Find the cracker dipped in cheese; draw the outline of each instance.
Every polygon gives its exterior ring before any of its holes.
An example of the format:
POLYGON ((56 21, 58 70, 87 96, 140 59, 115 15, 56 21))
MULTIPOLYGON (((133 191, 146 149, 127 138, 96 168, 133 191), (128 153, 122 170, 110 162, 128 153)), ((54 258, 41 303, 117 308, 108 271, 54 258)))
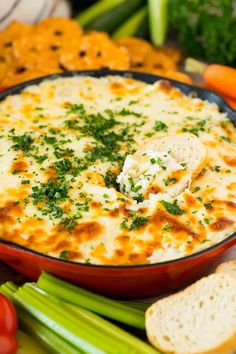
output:
POLYGON ((236 205, 235 190, 236 160, 235 129, 225 114, 220 112, 215 104, 185 95, 164 80, 151 85, 128 78, 117 76, 94 78, 88 76, 46 80, 38 85, 27 86, 21 94, 9 96, 0 103, 0 197, 0 233, 2 238, 44 254, 83 263, 121 265, 153 263, 178 258, 206 248, 221 241, 236 230, 236 205), (141 159, 137 173, 128 175, 137 157, 141 159), (135 182, 146 181, 145 171, 151 175, 146 185, 140 185, 135 182), (181 153, 177 156, 174 152, 177 147, 181 153))

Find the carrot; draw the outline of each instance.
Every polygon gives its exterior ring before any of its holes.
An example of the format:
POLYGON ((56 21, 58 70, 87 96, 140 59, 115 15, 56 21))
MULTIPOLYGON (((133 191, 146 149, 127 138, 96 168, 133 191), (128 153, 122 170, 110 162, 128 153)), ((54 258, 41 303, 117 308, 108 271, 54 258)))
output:
POLYGON ((222 95, 230 98, 236 101, 236 69, 222 65, 214 64, 207 65, 192 58, 187 58, 185 62, 185 71, 189 73, 197 73, 203 76, 204 83, 209 89, 213 90, 222 95))
POLYGON ((215 64, 211 64, 211 65, 206 66, 205 70, 203 74, 204 81, 206 82, 207 86, 223 95, 236 100, 236 69, 229 67, 215 64))
POLYGON ((224 98, 226 101, 231 107, 233 109, 236 111, 236 100, 234 100, 228 97, 224 96, 224 98))

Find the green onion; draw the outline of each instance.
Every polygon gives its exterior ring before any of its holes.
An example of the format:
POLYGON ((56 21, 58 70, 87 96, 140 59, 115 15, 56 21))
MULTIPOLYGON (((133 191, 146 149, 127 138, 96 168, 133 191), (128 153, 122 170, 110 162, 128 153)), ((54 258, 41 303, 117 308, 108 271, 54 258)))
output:
POLYGON ((87 353, 97 353, 122 354, 128 352, 135 354, 153 354, 158 352, 147 344, 127 333, 109 322, 90 312, 62 302, 53 296, 48 294, 31 284, 26 284, 14 294, 15 302, 32 316, 47 327, 51 331, 55 333, 68 343, 78 350, 87 353))
POLYGON ((96 18, 100 15, 114 7, 119 4, 125 1, 126 0, 101 0, 96 2, 78 15, 75 20, 79 21, 78 22, 81 26, 85 26, 96 18))
POLYGON ((125 37, 134 36, 140 27, 144 20, 147 15, 147 8, 148 7, 144 6, 136 12, 131 16, 123 23, 122 23, 120 27, 119 26, 112 35, 112 38, 116 40, 125 37))
POLYGON ((100 295, 98 295, 62 280, 55 277, 51 275, 46 273, 42 273, 37 283, 38 287, 49 293, 50 293, 63 300, 70 303, 74 304, 101 315, 112 319, 132 326, 141 329, 145 329, 145 321, 144 310, 138 309, 105 297, 100 295))

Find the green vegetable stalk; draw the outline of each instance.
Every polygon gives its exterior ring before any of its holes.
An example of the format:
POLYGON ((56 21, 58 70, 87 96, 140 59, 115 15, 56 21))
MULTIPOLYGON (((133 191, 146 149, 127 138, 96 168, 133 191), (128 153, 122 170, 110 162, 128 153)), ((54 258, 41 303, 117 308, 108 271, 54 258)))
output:
POLYGON ((125 0, 108 10, 104 12, 95 18, 85 26, 85 29, 93 29, 99 31, 105 31, 111 33, 114 31, 136 11, 145 3, 145 0, 125 0))
POLYGON ((134 36, 138 31, 140 27, 143 23, 148 13, 146 5, 136 12, 127 20, 119 27, 116 30, 112 35, 112 38, 116 40, 121 38, 126 37, 134 36))
POLYGON ((92 354, 121 354, 125 353, 140 354, 156 354, 160 353, 147 344, 99 316, 79 306, 63 301, 64 296, 70 302, 76 303, 79 299, 87 307, 91 305, 92 311, 97 306, 102 308, 102 312, 110 310, 112 313, 112 305, 116 316, 120 313, 121 319, 124 315, 124 310, 126 310, 127 317, 131 318, 131 322, 139 320, 139 316, 144 316, 144 310, 148 304, 134 303, 131 308, 128 304, 108 299, 104 297, 90 293, 85 290, 78 288, 78 294, 74 291, 77 287, 45 273, 40 278, 38 283, 43 288, 49 289, 54 295, 47 293, 36 285, 38 284, 28 283, 20 288, 9 282, 0 287, 0 291, 6 295, 13 301, 18 313, 21 328, 47 348, 50 352, 58 354, 62 353, 69 354, 85 353, 92 354), (75 297, 77 301, 71 301, 70 296, 75 297), (63 295, 58 298, 57 290, 63 295), (87 295, 87 303, 85 298, 87 295))
POLYGON ((67 343, 77 350, 78 353, 82 352, 92 354, 121 354, 125 353, 142 354, 155 354, 157 351, 145 343, 116 326, 94 314, 84 309, 67 304, 53 296, 46 293, 32 284, 26 284, 13 294, 14 301, 19 308, 26 312, 36 320, 47 327, 48 330, 57 335, 66 343, 67 343))
POLYGON ((73 304, 94 312, 101 315, 112 319, 135 327, 141 329, 145 329, 145 321, 144 316, 145 310, 137 308, 132 307, 117 301, 98 295, 62 280, 55 277, 51 275, 46 273, 42 273, 37 283, 38 287, 47 292, 52 294, 62 300, 73 304))
POLYGON ((165 41, 166 37, 167 27, 167 0, 148 0, 149 16, 150 31, 151 37, 153 44, 158 45, 163 45, 165 41))
POLYGON ((99 16, 105 12, 113 8, 126 0, 99 0, 101 1, 96 1, 95 3, 79 14, 76 18, 76 19, 81 26, 85 26, 99 16))

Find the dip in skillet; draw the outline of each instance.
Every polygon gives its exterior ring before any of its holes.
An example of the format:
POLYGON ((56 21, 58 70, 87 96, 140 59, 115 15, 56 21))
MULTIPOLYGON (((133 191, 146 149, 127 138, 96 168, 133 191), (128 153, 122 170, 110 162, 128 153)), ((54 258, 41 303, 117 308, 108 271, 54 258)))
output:
POLYGON ((48 255, 79 262, 95 264, 124 265, 152 263, 178 258, 201 250, 219 242, 236 231, 236 162, 235 129, 224 113, 220 113, 215 104, 185 95, 165 81, 160 81, 152 85, 119 76, 110 76, 101 78, 83 77, 61 78, 43 81, 40 85, 29 86, 18 95, 8 96, 0 105, 0 229, 2 238, 48 255))

